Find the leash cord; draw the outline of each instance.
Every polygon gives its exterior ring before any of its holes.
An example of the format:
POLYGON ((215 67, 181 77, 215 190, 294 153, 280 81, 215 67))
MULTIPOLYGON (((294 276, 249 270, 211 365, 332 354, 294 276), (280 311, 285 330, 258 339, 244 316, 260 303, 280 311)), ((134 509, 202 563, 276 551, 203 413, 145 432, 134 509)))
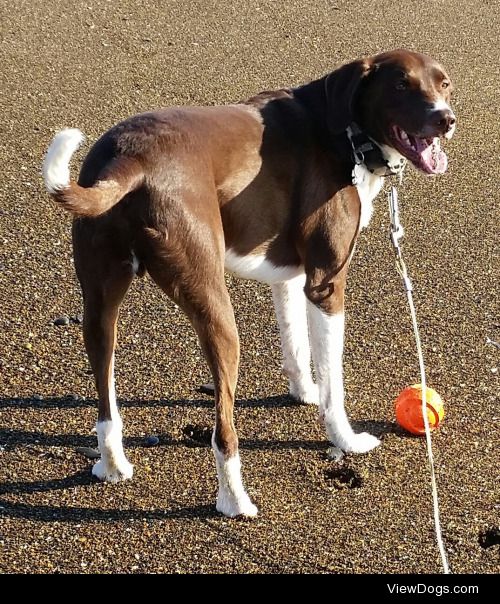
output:
POLYGON ((418 356, 422 389, 422 411, 425 429, 426 442, 431 478, 431 483, 435 532, 442 563, 444 574, 451 574, 442 537, 437 487, 430 431, 427 412, 427 398, 425 368, 422 347, 412 293, 413 289, 401 251, 399 240, 403 235, 403 230, 399 221, 399 213, 397 191, 393 185, 388 194, 391 225, 391 239, 396 255, 396 268, 402 278, 407 296, 412 322, 418 356))

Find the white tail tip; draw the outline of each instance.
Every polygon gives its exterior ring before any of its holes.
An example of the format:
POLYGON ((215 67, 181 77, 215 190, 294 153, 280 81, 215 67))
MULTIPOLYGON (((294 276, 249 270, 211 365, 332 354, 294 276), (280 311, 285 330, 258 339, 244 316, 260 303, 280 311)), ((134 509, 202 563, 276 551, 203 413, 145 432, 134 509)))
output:
POLYGON ((70 180, 69 163, 72 156, 85 139, 83 133, 78 129, 64 129, 56 134, 48 150, 43 163, 43 175, 46 187, 49 193, 54 193, 68 187, 70 180))

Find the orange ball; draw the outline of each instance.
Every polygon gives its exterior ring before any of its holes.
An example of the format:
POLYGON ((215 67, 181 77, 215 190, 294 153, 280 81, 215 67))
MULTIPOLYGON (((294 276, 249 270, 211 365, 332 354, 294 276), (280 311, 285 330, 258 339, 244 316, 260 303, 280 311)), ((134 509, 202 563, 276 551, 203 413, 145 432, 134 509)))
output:
MULTIPOLYGON (((399 425, 411 433, 417 435, 421 435, 425 434, 425 428, 422 410, 422 388, 421 384, 416 384, 406 388, 400 393, 395 402, 395 408, 396 418, 399 425)), ((439 394, 433 389, 427 386, 426 389, 426 402, 429 427, 431 431, 437 428, 444 417, 444 409, 442 400, 439 394)))

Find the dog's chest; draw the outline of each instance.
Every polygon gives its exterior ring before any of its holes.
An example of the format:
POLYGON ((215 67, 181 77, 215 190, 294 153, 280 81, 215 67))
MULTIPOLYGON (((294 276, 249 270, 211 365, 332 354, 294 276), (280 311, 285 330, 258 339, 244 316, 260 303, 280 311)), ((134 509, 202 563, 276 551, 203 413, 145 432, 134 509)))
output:
MULTIPOLYGON (((227 248, 225 258, 225 269, 230 272, 240 277, 259 281, 270 284, 286 281, 304 273, 304 266, 276 266, 266 257, 265 253, 240 255, 230 248, 227 248)), ((355 167, 357 182, 356 186, 360 200, 360 229, 367 227, 370 221, 373 210, 373 201, 382 188, 383 178, 373 174, 362 165, 355 167)))
POLYGON ((236 253, 230 248, 226 249, 225 262, 225 269, 230 272, 242 278, 255 280, 270 284, 286 281, 304 273, 304 266, 277 266, 267 259, 265 254, 248 254, 243 256, 236 253))
POLYGON ((360 200, 361 207, 360 210, 360 229, 366 228, 370 221, 373 211, 373 201, 380 191, 383 184, 383 178, 372 173, 363 165, 355 165, 356 186, 360 200))

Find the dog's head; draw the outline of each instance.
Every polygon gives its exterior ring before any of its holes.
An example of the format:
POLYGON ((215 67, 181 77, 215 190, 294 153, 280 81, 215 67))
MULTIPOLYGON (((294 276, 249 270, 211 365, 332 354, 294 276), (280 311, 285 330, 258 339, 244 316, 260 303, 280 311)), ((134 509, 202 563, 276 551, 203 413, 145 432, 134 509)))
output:
POLYGON ((329 127, 334 134, 342 132, 354 121, 370 136, 380 144, 385 155, 390 155, 395 150, 426 174, 436 174, 446 172, 447 158, 440 144, 440 137, 451 138, 455 130, 456 118, 450 106, 452 87, 451 80, 441 65, 428 56, 404 50, 396 50, 353 62, 342 67, 328 76, 326 82, 329 127))

